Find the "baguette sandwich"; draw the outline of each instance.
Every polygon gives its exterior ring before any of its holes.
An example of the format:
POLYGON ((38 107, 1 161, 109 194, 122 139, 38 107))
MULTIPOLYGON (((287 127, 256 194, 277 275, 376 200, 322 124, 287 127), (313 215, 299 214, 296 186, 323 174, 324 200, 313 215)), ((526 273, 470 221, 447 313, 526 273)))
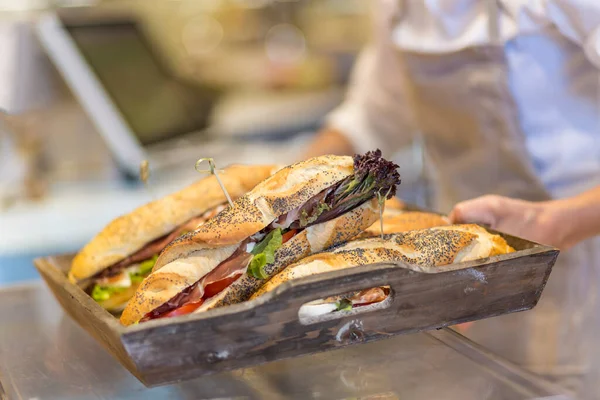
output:
MULTIPOLYGON (((478 225, 468 224, 446 226, 386 235, 382 238, 377 237, 355 240, 329 251, 315 254, 289 266, 271 279, 253 295, 252 299, 271 291, 290 280, 346 268, 358 267, 373 263, 402 262, 409 268, 420 272, 431 273, 442 271, 442 266, 485 258, 514 251, 502 237, 488 232, 478 225)), ((325 309, 332 307, 329 311, 366 305, 383 301, 389 293, 389 287, 378 287, 344 295, 316 301, 309 305, 325 309)))
POLYGON ((290 264, 313 253, 347 241, 372 224, 379 215, 378 193, 392 197, 400 180, 396 165, 381 158, 381 152, 377 151, 353 157, 333 156, 317 157, 282 169, 236 201, 233 207, 229 207, 195 231, 185 235, 169 245, 159 257, 152 272, 139 287, 121 316, 121 322, 126 325, 153 319, 187 314, 247 300, 264 282, 290 264))
MULTIPOLYGON (((192 231, 225 208, 227 200, 215 176, 208 176, 177 192, 142 206, 112 221, 83 248, 74 258, 68 275, 71 282, 78 284, 106 309, 112 312, 121 312, 126 303, 133 295, 140 282, 150 273, 159 253, 175 238, 187 232, 192 231)), ((236 198, 244 194, 275 171, 276 167, 272 165, 252 166, 235 165, 227 168, 219 176, 231 197, 236 198)))

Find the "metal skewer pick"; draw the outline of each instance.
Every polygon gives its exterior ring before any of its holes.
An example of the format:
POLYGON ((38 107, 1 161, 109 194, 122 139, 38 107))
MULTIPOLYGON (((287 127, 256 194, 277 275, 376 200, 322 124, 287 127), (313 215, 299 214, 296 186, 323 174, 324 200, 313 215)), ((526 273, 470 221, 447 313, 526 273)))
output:
POLYGON ((377 196, 379 207, 379 215, 381 239, 383 239, 384 234, 383 215, 383 207, 386 199, 390 193, 392 189, 392 187, 391 186, 385 196, 382 196, 380 191, 377 192, 377 196))
MULTIPOLYGON (((230 206, 233 207, 233 203, 225 187, 219 177, 217 173, 216 167, 213 158, 201 158, 196 162, 195 167, 196 171, 203 173, 210 173, 214 175, 218 183, 225 195, 230 206), (210 170, 200 170, 199 168, 200 164, 205 161, 207 161, 209 165, 210 170)), ((221 172, 223 171, 218 171, 221 172)))

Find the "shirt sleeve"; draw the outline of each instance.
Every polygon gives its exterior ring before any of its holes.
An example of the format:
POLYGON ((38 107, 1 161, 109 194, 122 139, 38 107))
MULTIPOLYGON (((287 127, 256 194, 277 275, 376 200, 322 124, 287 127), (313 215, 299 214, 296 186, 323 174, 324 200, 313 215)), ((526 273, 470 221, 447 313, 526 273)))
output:
POLYGON ((563 35, 582 47, 587 57, 596 67, 600 68, 600 0, 538 0, 526 2, 526 5, 521 5, 522 9, 511 0, 504 0, 503 4, 505 8, 511 10, 512 15, 519 15, 526 19, 539 20, 548 22, 554 24, 563 35))
MULTIPOLYGON (((385 7, 380 7, 375 16, 375 31, 372 43, 363 50, 355 64, 345 101, 327 117, 327 124, 343 133, 350 140, 356 152, 363 152, 379 148, 386 154, 390 155, 401 147, 409 144, 414 130, 405 86, 403 82, 400 60, 392 40, 392 13, 385 7)), ((376 2, 382 6, 390 2, 376 2)))

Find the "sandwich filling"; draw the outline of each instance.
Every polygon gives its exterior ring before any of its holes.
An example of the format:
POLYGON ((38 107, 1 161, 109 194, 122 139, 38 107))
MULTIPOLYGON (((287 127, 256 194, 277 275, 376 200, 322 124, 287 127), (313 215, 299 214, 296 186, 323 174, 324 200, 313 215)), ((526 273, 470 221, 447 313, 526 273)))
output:
POLYGON ((227 204, 221 204, 190 220, 178 226, 171 232, 148 243, 136 252, 112 265, 89 279, 88 293, 98 302, 110 304, 113 309, 111 299, 135 288, 150 274, 155 264, 159 254, 168 244, 178 237, 187 233, 193 231, 223 210, 227 204))
POLYGON ((332 311, 345 311, 381 302, 388 298, 390 291, 389 287, 377 287, 375 288, 365 289, 350 296, 344 297, 335 303, 336 308, 332 311))
POLYGON ((401 183, 397 165, 382 158, 378 150, 354 157, 354 173, 314 196, 301 206, 279 217, 259 232, 244 240, 232 255, 217 266, 208 274, 169 300, 145 315, 140 322, 153 319, 188 314, 199 308, 206 300, 220 293, 241 277, 245 272, 259 279, 266 280, 270 278, 264 268, 275 261, 275 253, 281 246, 307 227, 329 221, 352 210, 380 194, 390 198, 395 195, 396 185, 401 183))
POLYGON ((371 305, 380 303, 386 300, 390 294, 390 289, 388 285, 383 287, 379 287, 367 289, 345 295, 335 296, 324 299, 316 300, 302 305, 299 311, 300 318, 313 318, 337 312, 345 312, 371 305))

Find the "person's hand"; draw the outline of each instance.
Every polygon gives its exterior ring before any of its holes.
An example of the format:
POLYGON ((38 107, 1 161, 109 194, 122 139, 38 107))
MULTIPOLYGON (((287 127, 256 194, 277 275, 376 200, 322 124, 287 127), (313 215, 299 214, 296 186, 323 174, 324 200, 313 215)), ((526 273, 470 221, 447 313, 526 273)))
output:
POLYGON ((573 245, 567 238, 567 227, 563 225, 564 218, 568 209, 560 201, 536 202, 531 202, 493 195, 488 195, 474 199, 462 202, 455 206, 449 217, 452 223, 475 223, 486 224, 492 229, 543 244, 555 246, 560 249, 567 249, 573 245))

